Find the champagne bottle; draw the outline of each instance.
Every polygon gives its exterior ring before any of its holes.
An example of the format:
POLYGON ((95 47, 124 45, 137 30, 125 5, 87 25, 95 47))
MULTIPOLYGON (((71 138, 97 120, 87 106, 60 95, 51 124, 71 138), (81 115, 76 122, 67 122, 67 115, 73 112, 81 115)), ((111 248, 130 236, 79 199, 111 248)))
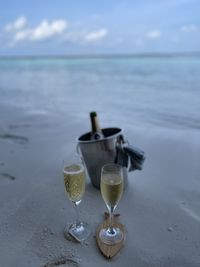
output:
POLYGON ((104 138, 103 132, 102 131, 99 125, 97 114, 97 113, 93 111, 94 112, 90 112, 91 129, 91 140, 98 140, 104 138))

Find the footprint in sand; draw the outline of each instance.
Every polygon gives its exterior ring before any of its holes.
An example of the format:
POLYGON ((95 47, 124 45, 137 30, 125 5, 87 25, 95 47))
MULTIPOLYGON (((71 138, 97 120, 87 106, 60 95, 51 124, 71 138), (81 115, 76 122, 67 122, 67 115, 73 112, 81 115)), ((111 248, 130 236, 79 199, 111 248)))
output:
POLYGON ((0 139, 10 140, 14 142, 16 142, 20 144, 25 144, 29 142, 29 139, 26 137, 18 135, 7 133, 3 133, 5 134, 0 134, 0 139))
POLYGON ((7 173, 0 173, 0 177, 6 178, 13 181, 17 178, 16 177, 7 173))
POLYGON ((64 256, 63 256, 56 258, 49 262, 44 265, 43 267, 48 267, 61 266, 59 265, 70 267, 78 267, 78 263, 75 261, 71 259, 64 256))

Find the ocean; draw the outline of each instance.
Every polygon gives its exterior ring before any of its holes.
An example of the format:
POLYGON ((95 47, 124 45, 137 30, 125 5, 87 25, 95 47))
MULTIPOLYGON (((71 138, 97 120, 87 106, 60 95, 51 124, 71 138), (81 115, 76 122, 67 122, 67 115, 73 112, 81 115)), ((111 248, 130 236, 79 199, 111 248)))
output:
MULTIPOLYGON (((151 128, 158 129, 171 129, 179 131, 189 130, 197 133, 200 128, 200 56, 196 55, 180 56, 182 55, 167 56, 163 55, 155 56, 129 56, 95 57, 74 57, 52 58, 0 58, 0 105, 6 107, 8 110, 13 108, 21 111, 22 116, 29 118, 37 117, 43 120, 47 119, 52 122, 57 121, 61 123, 68 123, 73 120, 89 128, 88 115, 90 111, 95 110, 97 111, 101 120, 102 127, 112 126, 127 127, 130 125, 137 128, 147 129, 151 128)), ((6 123, 7 114, 3 113, 0 120, 1 126, 6 123)), ((18 118, 20 123, 24 119, 18 118)))

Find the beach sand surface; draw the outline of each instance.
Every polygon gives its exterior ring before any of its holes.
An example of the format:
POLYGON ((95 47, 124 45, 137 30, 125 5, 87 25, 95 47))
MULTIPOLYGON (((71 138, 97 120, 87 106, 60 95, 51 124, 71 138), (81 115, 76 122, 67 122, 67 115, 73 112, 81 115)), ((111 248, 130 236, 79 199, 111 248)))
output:
POLYGON ((129 173, 128 185, 116 211, 120 216, 120 222, 125 225, 127 238, 123 249, 112 259, 108 260, 102 256, 96 245, 95 232, 97 227, 102 221, 106 207, 101 197, 100 192, 91 185, 89 178, 87 178, 86 192, 80 207, 81 218, 89 223, 92 231, 90 238, 82 244, 65 239, 63 232, 64 227, 71 224, 75 218, 74 209, 67 197, 64 188, 62 173, 63 164, 75 160, 76 137, 88 130, 83 122, 55 118, 51 119, 44 114, 35 114, 28 117, 23 116, 17 108, 10 110, 5 106, 0 109, 6 116, 6 120, 0 130, 0 251, 0 266, 4 267, 67 266, 99 266, 172 267, 200 267, 200 167, 199 163, 200 153, 200 140, 198 135, 189 131, 177 131, 162 129, 156 131, 152 128, 141 130, 127 124, 125 133, 130 143, 142 148, 146 154, 146 159, 143 170, 129 173))

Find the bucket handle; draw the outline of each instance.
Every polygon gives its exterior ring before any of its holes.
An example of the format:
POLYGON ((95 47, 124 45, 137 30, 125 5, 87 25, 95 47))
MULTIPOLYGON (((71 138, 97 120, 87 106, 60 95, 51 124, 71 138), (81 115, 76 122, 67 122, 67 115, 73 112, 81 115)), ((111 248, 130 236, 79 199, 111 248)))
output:
POLYGON ((120 134, 117 139, 116 146, 117 148, 117 145, 125 144, 129 144, 129 141, 126 139, 125 138, 122 134, 120 134))
POLYGON ((78 156, 79 156, 81 161, 83 165, 85 165, 82 153, 81 152, 79 142, 76 146, 76 152, 78 156))
POLYGON ((122 134, 118 136, 115 146, 116 152, 115 163, 120 164, 122 166, 127 168, 129 163, 129 161, 128 157, 126 153, 124 153, 123 146, 122 148, 123 144, 128 144, 128 140, 125 140, 124 136, 122 134))

